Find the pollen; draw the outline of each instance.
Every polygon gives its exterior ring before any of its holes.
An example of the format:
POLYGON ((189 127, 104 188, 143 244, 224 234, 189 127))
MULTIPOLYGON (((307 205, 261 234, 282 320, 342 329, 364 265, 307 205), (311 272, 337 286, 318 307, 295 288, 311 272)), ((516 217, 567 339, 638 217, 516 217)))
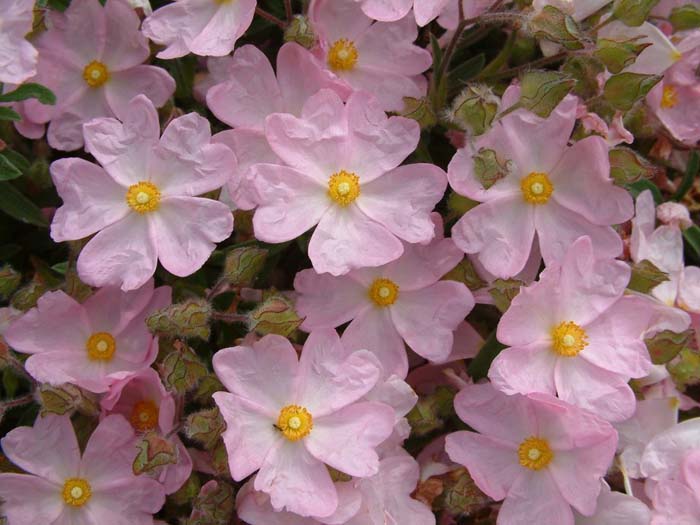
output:
POLYGON ((88 356, 91 360, 98 361, 110 361, 112 358, 116 350, 116 342, 114 337, 110 333, 104 332, 96 332, 90 336, 86 344, 88 356))
POLYGON ((161 197, 159 189, 152 183, 148 181, 142 181, 129 187, 126 194, 126 200, 129 206, 135 211, 142 214, 154 211, 158 209, 161 197))
POLYGON ((661 108, 666 109, 670 109, 674 107, 678 104, 678 93, 676 88, 672 85, 664 85, 663 92, 660 104, 661 108))
POLYGON ((359 177, 353 173, 349 173, 343 170, 341 170, 330 177, 328 185, 329 186, 328 193, 331 199, 338 204, 343 207, 347 206, 356 200, 360 193, 359 177))
POLYGON ((289 441, 297 441, 307 436, 311 431, 313 427, 313 420, 312 416, 305 408, 298 405, 287 405, 280 412, 276 426, 284 435, 289 441))
POLYGON ((65 480, 62 492, 63 501, 67 504, 76 507, 82 507, 92 496, 90 484, 85 479, 79 478, 69 478, 65 480))
POLYGON ((97 88, 108 82, 110 75, 108 69, 104 64, 98 61, 92 61, 83 69, 83 78, 88 85, 93 88, 97 88))
POLYGON ((520 465, 526 468, 537 471, 546 467, 552 460, 554 455, 547 440, 534 436, 526 439, 521 443, 518 449, 518 456, 520 465))
POLYGON ((394 304, 397 299, 399 291, 399 286, 389 279, 379 278, 374 281, 369 289, 368 293, 371 300, 379 307, 386 307, 394 304))
POLYGON ((532 172, 521 180, 521 190, 525 201, 531 204, 543 204, 547 203, 553 191, 553 186, 546 173, 536 172, 532 172))
POLYGON ((358 52, 354 42, 344 38, 341 38, 332 45, 328 53, 328 64, 331 69, 335 71, 348 71, 354 68, 358 59, 358 52))
POLYGON ((130 418, 131 425, 136 430, 140 432, 147 432, 154 429, 158 425, 159 409, 157 405, 151 400, 143 400, 136 403, 133 408, 130 418))
POLYGON ((551 334, 553 342, 552 343, 553 351, 561 356, 572 357, 577 355, 588 345, 587 334, 580 326, 573 322, 568 321, 561 323, 554 328, 551 334))

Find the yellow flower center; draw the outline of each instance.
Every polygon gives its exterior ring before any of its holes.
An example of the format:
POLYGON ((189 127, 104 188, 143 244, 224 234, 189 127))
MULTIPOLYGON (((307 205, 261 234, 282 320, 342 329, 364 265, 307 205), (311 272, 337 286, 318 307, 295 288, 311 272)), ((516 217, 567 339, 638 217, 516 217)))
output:
POLYGON ((83 75, 84 80, 90 87, 95 88, 100 87, 108 81, 110 76, 107 67, 102 63, 98 61, 92 61, 84 68, 83 75))
POLYGON ((328 53, 328 66, 335 71, 345 71, 352 70, 356 65, 358 58, 358 52, 353 42, 345 38, 341 38, 332 45, 328 53))
POLYGON ((678 94, 676 88, 672 85, 664 85, 662 97, 660 104, 661 108, 666 109, 670 109, 674 107, 678 104, 678 94))
POLYGON ((536 437, 529 437, 522 442, 518 449, 518 453, 519 463, 524 467, 533 470, 540 470, 546 467, 553 459, 553 453, 546 440, 536 437))
POLYGON ((130 418, 130 421, 134 429, 141 432, 146 432, 154 429, 158 425, 159 409, 157 405, 152 400, 143 400, 136 403, 133 408, 130 418))
POLYGON ((546 173, 533 172, 521 180, 521 190, 525 201, 531 204, 543 204, 547 203, 553 191, 553 186, 546 173))
POLYGON ((127 191, 126 200, 129 206, 135 211, 139 213, 145 213, 157 210, 160 202, 161 194, 158 188, 152 183, 148 181, 142 181, 130 186, 127 191))
POLYGON ((573 322, 569 321, 561 323, 552 330, 553 348, 554 352, 562 356, 570 357, 575 356, 583 350, 588 345, 587 334, 582 328, 573 322))
POLYGON ((287 405, 280 412, 277 423, 277 427, 289 441, 297 441, 307 436, 311 431, 313 427, 313 420, 312 416, 305 408, 298 405, 287 405))
POLYGON ((91 488, 87 480, 80 478, 70 478, 65 481, 62 492, 63 501, 67 504, 76 507, 82 507, 91 497, 91 488))
POLYGON ((360 192, 359 177, 353 173, 349 173, 343 170, 332 175, 329 180, 328 184, 329 188, 328 192, 331 199, 341 206, 346 206, 352 203, 359 196, 360 192))
POLYGON ((398 296, 399 286, 389 279, 379 278, 374 281, 369 289, 369 297, 377 306, 384 307, 394 304, 398 296))
POLYGON ((114 337, 110 333, 104 332, 97 332, 90 336, 86 344, 86 348, 88 353, 88 357, 92 360, 105 361, 110 361, 112 358, 116 350, 116 342, 114 337))

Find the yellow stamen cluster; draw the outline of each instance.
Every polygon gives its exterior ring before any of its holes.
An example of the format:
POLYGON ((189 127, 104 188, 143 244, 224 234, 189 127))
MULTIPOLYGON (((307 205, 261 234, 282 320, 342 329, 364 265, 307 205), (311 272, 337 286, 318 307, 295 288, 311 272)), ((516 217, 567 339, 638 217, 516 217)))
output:
POLYGON ((76 507, 82 507, 92 496, 90 484, 85 479, 79 478, 70 478, 65 480, 62 492, 63 501, 67 504, 76 507))
POLYGON ((587 334, 580 326, 573 322, 569 321, 561 323, 554 328, 551 333, 552 339, 552 347, 554 352, 561 356, 570 357, 576 356, 579 353, 588 345, 587 334))
POLYGON ((148 181, 142 181, 130 186, 127 191, 126 200, 129 206, 135 211, 142 214, 154 211, 158 209, 161 197, 161 194, 156 185, 148 181))
POLYGON ((147 432, 154 429, 158 425, 159 409, 157 405, 151 400, 143 400, 136 403, 133 408, 130 418, 131 425, 136 430, 140 432, 147 432))
POLYGON ((328 194, 333 201, 341 206, 347 206, 356 200, 360 193, 359 177, 353 173, 351 173, 341 170, 330 177, 328 185, 328 194))
POLYGON ((537 172, 533 172, 521 180, 521 190, 525 201, 531 204, 543 204, 547 203, 552 194, 554 188, 546 173, 537 172))
POLYGON ((518 449, 518 456, 520 465, 526 468, 537 471, 547 467, 552 460, 554 455, 547 440, 533 436, 526 439, 521 443, 518 449))
POLYGON ((277 423, 277 427, 289 441, 297 441, 307 436, 311 431, 313 427, 313 419, 311 414, 304 407, 297 405, 287 405, 280 412, 277 423))
POLYGON ((86 348, 89 359, 97 361, 111 361, 116 350, 116 340, 109 332, 96 332, 90 336, 86 343, 86 348))
POLYGON ((342 38, 334 42, 329 51, 327 60, 330 68, 335 71, 345 71, 352 70, 356 65, 358 58, 358 52, 354 42, 344 38, 342 38))
POLYGON ((377 278, 372 284, 368 292, 370 298, 378 307, 385 307, 394 304, 397 299, 399 290, 399 286, 389 279, 381 278, 377 278))
POLYGON ((666 109, 670 109, 674 107, 678 104, 678 94, 676 88, 672 85, 669 84, 664 86, 663 91, 662 98, 660 104, 661 108, 666 109))
POLYGON ((83 69, 83 78, 88 85, 93 88, 97 88, 103 85, 109 80, 110 76, 108 69, 104 64, 98 61, 92 61, 83 69))

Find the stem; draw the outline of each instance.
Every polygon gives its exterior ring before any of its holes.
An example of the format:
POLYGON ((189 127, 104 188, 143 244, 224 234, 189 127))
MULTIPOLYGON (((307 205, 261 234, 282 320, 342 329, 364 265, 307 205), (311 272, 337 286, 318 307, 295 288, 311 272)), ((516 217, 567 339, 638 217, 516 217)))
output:
POLYGON ((206 294, 206 300, 211 301, 215 297, 229 290, 229 285, 225 278, 221 277, 216 283, 206 294))
POLYGON ((288 23, 292 21, 293 16, 293 12, 291 2, 291 0, 284 0, 284 4, 286 17, 288 23))
POLYGON ((239 322, 244 323, 248 320, 248 316, 242 314, 221 312, 213 312, 212 317, 213 319, 222 321, 230 323, 239 322))
POLYGON ((257 7, 256 6, 255 13, 262 18, 267 20, 283 29, 286 27, 286 23, 282 20, 269 13, 261 8, 257 7))
POLYGON ((519 73, 528 69, 534 69, 561 61, 567 56, 567 53, 563 52, 548 57, 544 57, 540 59, 515 67, 490 75, 484 76, 489 80, 493 80, 515 76, 517 76, 519 73))
POLYGON ((602 28, 603 27, 616 20, 617 19, 613 16, 609 16, 608 18, 603 21, 598 23, 597 25, 592 28, 591 27, 591 32, 596 32, 602 28))
POLYGON ((34 397, 33 393, 32 393, 13 399, 0 402, 0 412, 3 412, 9 409, 27 404, 28 404, 34 401, 34 397))

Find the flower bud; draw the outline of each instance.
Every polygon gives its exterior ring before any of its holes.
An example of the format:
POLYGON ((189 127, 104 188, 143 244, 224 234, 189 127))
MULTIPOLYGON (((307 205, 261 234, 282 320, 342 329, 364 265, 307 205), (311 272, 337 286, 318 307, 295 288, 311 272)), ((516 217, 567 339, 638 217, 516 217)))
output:
POLYGON ((10 301, 11 306, 16 309, 22 311, 26 311, 36 306, 38 299, 51 288, 46 284, 37 279, 34 279, 15 292, 10 301))
POLYGON ((224 421, 220 413, 218 408, 216 408, 202 410, 188 415, 185 425, 185 432, 188 438, 200 443, 205 449, 210 450, 217 444, 225 427, 224 421))
POLYGON ((645 22, 651 11, 660 0, 615 0, 613 4, 613 16, 625 24, 634 27, 642 25, 645 22))
POLYGON ((291 301, 282 295, 276 294, 266 299, 256 308, 248 314, 248 330, 255 331, 261 335, 276 334, 287 337, 293 333, 303 321, 297 314, 291 301))
POLYGON ((52 414, 62 415, 67 414, 71 414, 76 411, 88 416, 95 416, 99 414, 100 410, 97 396, 69 383, 64 383, 66 384, 55 386, 48 384, 41 384, 38 389, 38 401, 41 406, 41 415, 52 414))
MULTIPOLYGON (((194 351, 188 346, 181 341, 176 340, 172 344, 172 348, 159 365, 159 372, 165 386, 181 394, 185 393, 196 387, 202 377, 207 376, 207 369, 201 362, 194 351)), ((161 342, 162 346, 167 343, 161 342)))
POLYGON ((642 293, 647 293, 661 283, 669 280, 668 274, 660 270, 655 264, 646 259, 632 265, 632 271, 629 283, 627 287, 632 290, 642 293))
POLYGON ((156 472, 161 468, 170 464, 176 464, 178 460, 178 453, 176 445, 171 441, 160 435, 156 432, 152 431, 142 437, 142 438, 136 445, 138 452, 132 464, 132 470, 135 475, 146 473, 156 472))
POLYGON ((598 39, 597 46, 594 56, 598 58, 606 67, 612 73, 619 73, 624 69, 634 63, 641 52, 653 44, 646 42, 641 42, 637 39, 632 39, 623 41, 619 41, 606 39, 598 39))
POLYGON ((290 23, 284 31, 284 42, 295 42, 308 49, 310 49, 316 43, 316 36, 308 18, 302 15, 295 15, 290 23))
POLYGON ((547 118, 556 107, 573 88, 576 82, 574 79, 564 74, 554 71, 539 71, 535 70, 526 72, 521 79, 521 93, 519 101, 513 106, 507 110, 504 114, 521 107, 529 110, 543 118, 547 118))
POLYGON ((659 205, 656 210, 656 215, 659 221, 668 225, 677 225, 682 229, 688 228, 693 224, 687 207, 682 204, 674 202, 666 202, 659 205))
POLYGON ((419 123, 421 129, 429 129, 437 123, 437 118, 430 102, 427 98, 423 98, 419 99, 411 97, 403 97, 404 108, 400 115, 414 120, 419 123))
POLYGON ((455 99, 449 114, 449 120, 456 124, 461 128, 475 136, 485 133, 490 127, 499 109, 500 101, 493 93, 488 86, 477 84, 466 86, 466 88, 455 99))
POLYGON ((246 246, 233 249, 226 254, 224 266, 223 277, 232 285, 237 287, 248 286, 252 285, 256 277, 263 267, 267 258, 268 251, 264 249, 253 246, 246 246))
POLYGON ((657 174, 658 168, 629 148, 623 147, 617 147, 610 150, 609 155, 611 170, 610 175, 616 185, 624 186, 645 179, 651 179, 657 174))
POLYGON ((215 480, 211 480, 204 484, 194 502, 192 513, 187 521, 187 525, 228 525, 233 515, 235 505, 234 490, 231 485, 222 481, 215 480))
POLYGON ((576 50, 584 48, 583 37, 577 23, 569 14, 551 5, 547 5, 538 13, 529 20, 528 27, 533 36, 556 43, 570 50, 576 50))
POLYGON ((605 100, 617 109, 625 111, 630 110, 636 102, 643 99, 649 92, 663 77, 660 75, 649 75, 625 72, 610 77, 605 83, 603 95, 605 100))
POLYGON ((700 384, 700 353, 689 348, 684 348, 679 354, 677 360, 668 365, 668 370, 674 382, 679 390, 683 391, 689 386, 700 384))
POLYGON ((489 294, 492 296, 495 305, 501 312, 505 312, 509 308, 512 301, 519 293, 521 288, 524 284, 523 282, 515 279, 496 279, 489 290, 489 294))
POLYGON ((145 321, 152 333, 189 338, 195 337, 205 340, 209 340, 210 332, 211 305, 203 299, 195 298, 155 311, 145 321))
POLYGON ((441 500, 442 506, 449 514, 460 516, 469 516, 486 505, 491 501, 477 486, 467 470, 463 468, 459 468, 449 472, 443 478, 443 491, 441 500))
POLYGON ((444 386, 438 386, 434 392, 426 396, 420 398, 416 404, 406 417, 414 433, 418 436, 423 436, 435 430, 440 429, 444 426, 444 421, 451 415, 454 396, 454 391, 444 386))
POLYGON ((7 300, 18 287, 21 282, 21 274, 13 269, 10 265, 6 264, 0 267, 0 299, 7 300))
POLYGON ((679 333, 673 332, 669 330, 664 330, 645 340, 646 345, 653 363, 656 364, 666 364, 675 358, 683 349, 688 347, 692 342, 694 335, 693 331, 689 330, 679 333))
POLYGON ((687 4, 673 8, 670 14, 669 19, 675 31, 683 31, 693 29, 700 27, 700 6, 688 2, 687 4))

